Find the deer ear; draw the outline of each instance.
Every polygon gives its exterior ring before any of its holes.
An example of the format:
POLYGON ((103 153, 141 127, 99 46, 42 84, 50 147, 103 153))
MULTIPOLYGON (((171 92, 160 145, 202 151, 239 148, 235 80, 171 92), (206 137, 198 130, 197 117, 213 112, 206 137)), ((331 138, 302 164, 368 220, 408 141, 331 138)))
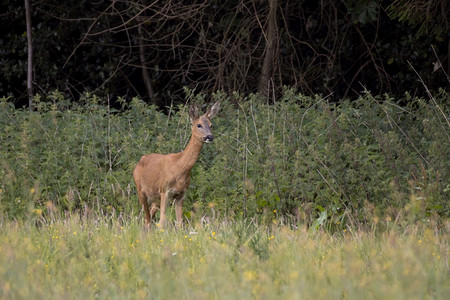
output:
POLYGON ((217 101, 213 106, 209 108, 205 114, 209 119, 210 119, 216 116, 220 108, 220 101, 217 101))
POLYGON ((197 106, 193 105, 190 105, 189 112, 189 116, 191 120, 192 124, 193 122, 198 116, 198 110, 197 106))

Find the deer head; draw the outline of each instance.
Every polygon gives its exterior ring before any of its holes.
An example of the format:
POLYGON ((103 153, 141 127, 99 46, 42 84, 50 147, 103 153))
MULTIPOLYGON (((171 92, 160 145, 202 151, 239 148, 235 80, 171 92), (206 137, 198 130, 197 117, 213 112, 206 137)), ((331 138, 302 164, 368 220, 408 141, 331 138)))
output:
POLYGON ((192 136, 200 141, 208 143, 212 142, 214 138, 211 132, 212 124, 210 119, 217 115, 220 107, 220 103, 216 102, 213 106, 208 109, 206 113, 200 116, 199 115, 197 106, 191 104, 189 111, 189 115, 192 125, 192 136))

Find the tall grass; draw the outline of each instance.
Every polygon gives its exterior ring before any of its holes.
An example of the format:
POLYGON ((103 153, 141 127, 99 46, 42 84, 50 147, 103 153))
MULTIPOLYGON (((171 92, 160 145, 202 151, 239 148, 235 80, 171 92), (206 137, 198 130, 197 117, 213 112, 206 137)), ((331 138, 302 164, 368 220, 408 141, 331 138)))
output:
POLYGON ((190 224, 183 229, 155 229, 150 232, 145 231, 142 221, 135 218, 83 218, 75 216, 44 223, 37 220, 19 221, 3 221, 0 226, 0 299, 150 299, 370 299, 448 299, 450 288, 448 261, 448 233, 441 233, 419 226, 412 226, 406 231, 387 230, 382 235, 350 229, 332 235, 323 230, 312 233, 303 228, 294 230, 285 226, 262 227, 250 222, 218 222, 190 224))

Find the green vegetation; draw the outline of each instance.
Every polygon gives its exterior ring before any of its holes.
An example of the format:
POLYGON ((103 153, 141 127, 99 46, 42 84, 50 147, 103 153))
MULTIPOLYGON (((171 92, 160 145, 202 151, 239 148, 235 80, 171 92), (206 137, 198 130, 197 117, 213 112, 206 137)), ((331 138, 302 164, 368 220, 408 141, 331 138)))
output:
MULTIPOLYGON (((285 89, 282 101, 270 105, 264 104, 253 94, 245 98, 235 93, 231 98, 219 93, 209 99, 191 94, 191 101, 205 105, 220 98, 223 102, 220 115, 214 122, 215 142, 204 147, 199 161, 193 169, 191 184, 186 196, 185 217, 191 219, 203 217, 230 220, 254 218, 270 223, 272 219, 283 219, 285 223, 312 223, 314 229, 324 225, 330 230, 340 230, 347 226, 372 226, 382 220, 390 220, 399 225, 421 222, 439 222, 441 217, 448 218, 450 189, 450 151, 448 94, 442 92, 431 105, 420 99, 410 99, 405 107, 387 97, 374 97, 368 94, 353 102, 343 102, 339 105, 328 103, 326 99, 308 97, 285 89)), ((5 99, 0 102, 0 212, 10 218, 26 218, 37 211, 46 219, 79 211, 103 215, 118 214, 136 215, 140 210, 131 173, 141 155, 153 152, 166 153, 182 151, 190 136, 190 124, 185 106, 170 108, 167 115, 137 99, 128 104, 122 101, 122 112, 99 104, 98 97, 86 95, 83 105, 71 104, 56 92, 45 101, 36 96, 37 111, 17 110, 5 99)))
POLYGON ((228 97, 218 92, 210 98, 187 91, 191 101, 205 106, 216 100, 223 100, 219 117, 214 120, 215 142, 204 146, 201 156, 192 173, 191 186, 186 194, 185 226, 177 231, 170 225, 165 230, 155 224, 150 232, 145 230, 131 173, 141 155, 152 152, 167 153, 183 150, 190 136, 190 124, 185 106, 169 107, 166 115, 136 98, 129 103, 119 99, 121 111, 99 104, 105 100, 86 94, 82 105, 69 102, 56 92, 46 99, 35 97, 36 110, 15 109, 8 99, 0 100, 0 299, 62 299, 147 299, 318 299, 447 299, 450 294, 448 271, 449 238, 450 147, 448 117, 448 94, 442 92, 431 102, 409 98, 406 107, 387 97, 377 97, 367 94, 356 101, 333 104, 320 97, 311 98, 286 89, 280 102, 264 105, 256 95, 228 97))
POLYGON ((275 226, 270 233, 265 228, 242 222, 197 224, 178 231, 174 229, 154 229, 150 233, 144 230, 141 221, 134 218, 89 218, 82 220, 77 216, 36 226, 31 222, 2 222, 0 236, 0 299, 95 299, 318 299, 448 299, 450 288, 448 273, 448 236, 412 225, 407 231, 399 232, 389 230, 378 236, 365 232, 348 230, 339 234, 323 232, 308 233, 304 228, 293 230, 284 226, 275 226))

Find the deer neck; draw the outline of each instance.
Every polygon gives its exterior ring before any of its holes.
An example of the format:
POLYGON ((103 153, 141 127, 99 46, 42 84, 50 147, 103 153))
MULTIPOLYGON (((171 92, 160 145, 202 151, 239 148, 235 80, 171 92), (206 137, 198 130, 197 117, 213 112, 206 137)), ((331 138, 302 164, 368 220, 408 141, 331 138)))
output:
POLYGON ((193 136, 191 136, 190 140, 187 146, 181 153, 181 155, 179 159, 178 164, 180 168, 186 171, 190 171, 191 170, 198 159, 200 153, 204 143, 193 136))

